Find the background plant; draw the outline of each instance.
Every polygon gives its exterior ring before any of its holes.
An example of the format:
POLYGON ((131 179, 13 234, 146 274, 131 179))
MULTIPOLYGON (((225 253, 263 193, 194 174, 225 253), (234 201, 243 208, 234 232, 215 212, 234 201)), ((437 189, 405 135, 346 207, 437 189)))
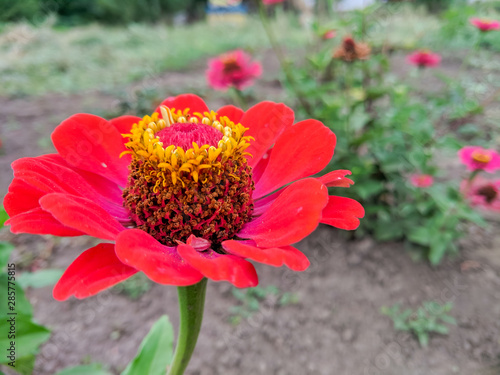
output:
POLYGON ((239 302, 239 304, 231 307, 230 310, 231 317, 230 318, 231 323, 237 325, 244 319, 248 319, 255 313, 261 309, 261 304, 267 300, 272 300, 271 302, 276 303, 281 306, 296 303, 298 302, 298 296, 289 292, 280 292, 279 288, 273 285, 270 285, 266 287, 262 287, 258 286, 253 288, 241 289, 232 288, 232 294, 239 302))
MULTIPOLYGON (((433 73, 426 71, 416 71, 405 80, 396 76, 391 65, 392 56, 401 48, 396 45, 374 42, 370 59, 349 62, 333 58, 333 45, 328 43, 310 46, 306 61, 293 71, 304 92, 308 108, 303 108, 302 117, 312 116, 322 121, 337 134, 338 143, 332 169, 348 169, 352 171, 356 187, 347 192, 348 196, 363 202, 367 216, 354 236, 373 234, 377 240, 403 240, 416 256, 425 256, 434 264, 438 264, 446 253, 457 253, 457 240, 465 234, 470 223, 483 224, 481 217, 468 206, 459 192, 459 181, 449 181, 439 161, 442 155, 454 155, 463 144, 455 135, 443 135, 442 125, 455 121, 470 120, 482 111, 482 106, 476 98, 468 96, 468 92, 462 85, 447 77, 440 77, 445 83, 444 89, 438 92, 427 92, 421 88, 415 78, 433 73), (416 188, 409 182, 409 176, 416 173, 423 173, 438 177, 438 181, 429 188, 416 188)), ((349 18, 350 32, 357 44, 379 26, 367 23, 376 7, 355 13, 349 18)), ((463 123, 469 125, 468 131, 475 130, 467 121, 463 123)), ((342 44, 341 39, 337 37, 337 45, 342 44)))
POLYGON ((449 333, 448 327, 443 323, 455 325, 456 323, 455 319, 447 313, 452 309, 453 305, 449 303, 442 305, 434 301, 426 301, 415 311, 411 309, 406 309, 402 312, 400 304, 396 304, 389 308, 384 306, 381 310, 382 314, 389 316, 393 321, 394 329, 402 331, 408 331, 415 335, 418 339, 421 346, 426 347, 429 341, 429 334, 434 333, 445 335, 449 333))

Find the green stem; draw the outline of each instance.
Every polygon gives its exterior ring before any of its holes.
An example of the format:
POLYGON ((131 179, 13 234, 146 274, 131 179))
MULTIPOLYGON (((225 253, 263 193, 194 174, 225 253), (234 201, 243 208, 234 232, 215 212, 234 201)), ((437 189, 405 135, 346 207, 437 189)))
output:
POLYGON ((312 110, 310 104, 307 102, 306 97, 302 92, 302 91, 297 84, 294 77, 286 58, 285 54, 281 48, 272 29, 262 0, 258 0, 260 18, 265 31, 272 48, 280 63, 282 69, 288 82, 290 87, 294 93, 300 104, 308 115, 312 118, 312 110))
POLYGON ((236 105, 237 106, 245 111, 249 108, 248 107, 246 99, 242 92, 238 89, 234 87, 231 88, 231 93, 234 101, 236 105))
POLYGON ((183 287, 178 287, 179 306, 180 314, 180 325, 176 348, 171 366, 168 375, 182 375, 187 367, 190 359, 195 348, 202 323, 205 299, 205 295, 207 283, 207 279, 203 278, 200 282, 194 285, 183 287))

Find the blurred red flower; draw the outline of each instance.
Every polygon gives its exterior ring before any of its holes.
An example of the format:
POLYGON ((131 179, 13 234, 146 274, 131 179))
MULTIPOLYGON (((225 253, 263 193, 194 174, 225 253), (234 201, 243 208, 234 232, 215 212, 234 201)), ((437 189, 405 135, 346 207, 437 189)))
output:
POLYGON ((471 18, 469 22, 474 26, 480 30, 482 32, 486 32, 494 30, 500 30, 500 22, 495 20, 491 20, 476 18, 471 18))
POLYGON ((226 90, 231 87, 241 90, 253 84, 254 80, 262 75, 262 67, 260 63, 251 61, 251 56, 240 50, 235 50, 221 55, 216 58, 209 60, 209 66, 206 74, 208 82, 213 89, 226 90))
POLYGON ((349 63, 358 60, 365 60, 369 58, 371 52, 371 48, 368 44, 361 42, 357 42, 350 36, 346 36, 343 40, 341 45, 337 47, 333 54, 333 58, 337 59, 341 59, 349 63))
POLYGON ((427 50, 419 50, 407 56, 407 62, 420 68, 433 67, 439 65, 441 61, 441 57, 440 55, 427 50))
POLYGON ((410 176, 410 181, 413 186, 421 188, 424 188, 432 186, 434 181, 433 177, 431 175, 423 174, 414 174, 410 176))
POLYGON ((318 120, 305 120, 294 124, 294 112, 287 106, 270 102, 259 103, 245 112, 235 106, 224 106, 216 112, 210 111, 202 99, 191 94, 166 99, 153 115, 144 117, 124 116, 109 121, 91 114, 77 114, 62 122, 51 135, 57 153, 18 160, 13 163, 14 177, 4 202, 12 232, 69 236, 89 235, 106 241, 85 251, 70 265, 54 288, 54 297, 62 301, 73 295, 79 298, 89 297, 141 271, 157 283, 184 286, 197 283, 204 277, 217 281, 226 280, 238 287, 250 287, 258 284, 257 274, 250 260, 274 266, 285 265, 296 271, 305 270, 309 264, 307 257, 292 245, 307 236, 321 223, 349 230, 355 229, 364 215, 364 208, 353 199, 328 195, 327 187, 349 187, 352 183, 347 170, 333 171, 321 177, 310 177, 321 171, 331 160, 336 142, 336 136, 318 120))
POLYGON ((461 185, 461 191, 472 206, 494 211, 500 211, 500 179, 494 180, 489 180, 478 176, 471 181, 464 180, 461 185))
POLYGON ((488 149, 484 149, 478 146, 467 146, 459 150, 458 154, 462 162, 466 166, 469 171, 483 170, 489 173, 492 173, 500 169, 500 155, 494 150, 488 149))
POLYGON ((323 40, 327 40, 335 38, 337 34, 336 31, 336 30, 331 29, 326 31, 322 34, 322 38, 323 40))

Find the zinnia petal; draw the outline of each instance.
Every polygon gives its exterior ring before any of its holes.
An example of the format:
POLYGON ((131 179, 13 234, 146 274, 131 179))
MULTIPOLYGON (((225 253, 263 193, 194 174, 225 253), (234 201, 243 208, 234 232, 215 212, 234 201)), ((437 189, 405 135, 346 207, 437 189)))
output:
POLYGON ((235 123, 239 123, 245 112, 241 109, 232 105, 227 105, 222 107, 217 111, 219 118, 225 116, 235 123))
MULTIPOLYGON (((87 181, 87 180, 74 170, 68 167, 53 161, 57 158, 41 156, 34 158, 23 158, 15 161, 12 165, 16 179, 20 179, 33 188, 35 192, 40 191, 44 193, 66 193, 72 195, 81 196, 97 203, 112 215, 120 220, 124 221, 128 221, 128 215, 122 205, 111 201, 97 192, 87 181)), ((15 195, 20 202, 25 197, 21 195, 15 195)))
POLYGON ((59 193, 53 193, 46 195, 40 199, 40 204, 43 209, 51 213, 58 221, 67 226, 81 231, 91 236, 107 240, 114 240, 118 234, 125 229, 125 228, 104 209, 88 199, 59 193))
POLYGON ((40 207, 39 200, 45 193, 29 184, 19 178, 14 178, 9 187, 9 191, 4 198, 3 205, 9 217, 14 217, 14 216, 31 210, 40 207))
POLYGON ((360 224, 359 218, 364 217, 364 209, 359 202, 349 198, 336 196, 329 196, 328 203, 324 209, 322 215, 321 223, 327 224, 345 230, 355 230, 360 224))
POLYGON ((229 240, 222 243, 224 249, 231 254, 246 258, 265 264, 277 267, 284 265, 284 264, 294 271, 303 271, 308 268, 310 263, 306 256, 297 249, 291 246, 278 247, 274 248, 260 248, 241 241, 229 240))
POLYGON ((343 187, 347 188, 355 182, 350 179, 345 177, 347 175, 352 175, 351 171, 347 170, 336 170, 318 178, 318 180, 322 182, 325 186, 330 187, 343 187))
POLYGON ((144 272, 150 279, 158 283, 163 284, 182 286, 192 285, 200 281, 203 277, 203 275, 181 258, 177 252, 175 247, 170 247, 162 245, 151 236, 145 232, 138 229, 129 229, 119 234, 116 241, 116 254, 121 261, 126 264, 144 272))
MULTIPOLYGON (((142 120, 141 119, 140 117, 136 116, 129 115, 125 115, 109 120, 109 122, 116 128, 120 134, 129 133, 132 128, 133 124, 137 123, 142 120)), ((125 136, 124 139, 126 139, 125 136)))
POLYGON ((56 128, 52 134, 52 140, 59 154, 72 166, 91 172, 96 173, 107 178, 121 186, 125 186, 127 182, 128 172, 128 166, 131 160, 130 155, 119 156, 125 149, 123 143, 123 138, 117 129, 108 121, 98 116, 87 114, 76 114, 64 121, 56 128))
MULTIPOLYGON (((121 135, 124 134, 129 134, 132 128, 133 124, 137 123, 142 120, 141 119, 140 117, 128 115, 124 115, 110 120, 109 121, 118 131, 121 135)), ((123 143, 125 143, 129 141, 129 139, 125 137, 122 137, 123 143)))
POLYGON ((245 225, 238 235, 241 238, 249 238, 254 240, 259 247, 279 247, 286 246, 299 241, 312 232, 317 226, 322 216, 322 212, 328 201, 328 196, 327 189, 322 183, 317 180, 312 178, 308 178, 294 183, 284 190, 264 214, 254 219, 245 225))
POLYGON ((80 176, 97 192, 104 197, 117 205, 122 206, 123 202, 122 191, 116 183, 106 178, 95 173, 83 170, 70 165, 58 154, 46 154, 35 158, 39 160, 46 160, 52 163, 57 164, 70 169, 77 173, 80 176))
POLYGON ((294 114, 292 110, 283 104, 279 104, 271 102, 261 102, 248 110, 241 119, 241 124, 250 129, 244 134, 255 138, 246 152, 250 153, 253 157, 248 160, 249 165, 253 167, 257 164, 268 149, 273 145, 284 130, 293 124, 294 118, 294 114))
POLYGON ((309 176, 322 170, 330 161, 333 155, 336 142, 336 138, 333 132, 317 120, 307 120, 298 123, 284 131, 282 135, 277 140, 270 157, 269 163, 258 183, 256 184, 253 196, 257 198, 264 196, 285 185, 295 180, 309 176))
POLYGON ((10 229, 12 233, 24 233, 44 235, 47 234, 58 236, 68 237, 84 235, 84 233, 76 229, 70 228, 62 224, 49 213, 40 208, 35 208, 31 210, 14 216, 5 222, 5 225, 10 225, 10 229))
POLYGON ((204 251, 196 251, 193 247, 186 244, 180 244, 177 249, 180 256, 188 262, 192 266, 198 270, 206 277, 216 281, 228 281, 237 287, 242 288, 258 286, 258 277, 253 265, 240 257, 232 255, 223 255, 216 252, 211 249, 204 251))
MULTIPOLYGON (((160 104, 176 110, 183 110, 189 108, 191 113, 197 112, 200 113, 209 112, 209 109, 205 102, 199 96, 192 94, 185 94, 174 97, 169 97, 160 104)), ((159 106, 156 111, 161 115, 161 110, 160 112, 159 106)))
POLYGON ((80 299, 90 297, 124 280, 137 273, 137 270, 122 263, 116 256, 113 244, 102 243, 83 252, 66 270, 54 288, 53 295, 56 300, 62 301, 67 299, 72 296, 80 299))

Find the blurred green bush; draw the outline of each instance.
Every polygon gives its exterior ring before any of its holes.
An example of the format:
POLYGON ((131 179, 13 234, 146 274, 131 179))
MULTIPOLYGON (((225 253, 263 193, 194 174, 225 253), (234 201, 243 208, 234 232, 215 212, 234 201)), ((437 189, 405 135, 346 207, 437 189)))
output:
POLYGON ((191 15, 199 14, 207 0, 73 0, 69 1, 57 0, 0 0, 0 22, 9 22, 23 20, 34 22, 41 21, 46 17, 53 14, 57 15, 60 24, 67 25, 83 24, 91 22, 99 22, 109 24, 127 24, 133 22, 154 22, 164 19, 170 19, 176 12, 184 11, 191 15))

